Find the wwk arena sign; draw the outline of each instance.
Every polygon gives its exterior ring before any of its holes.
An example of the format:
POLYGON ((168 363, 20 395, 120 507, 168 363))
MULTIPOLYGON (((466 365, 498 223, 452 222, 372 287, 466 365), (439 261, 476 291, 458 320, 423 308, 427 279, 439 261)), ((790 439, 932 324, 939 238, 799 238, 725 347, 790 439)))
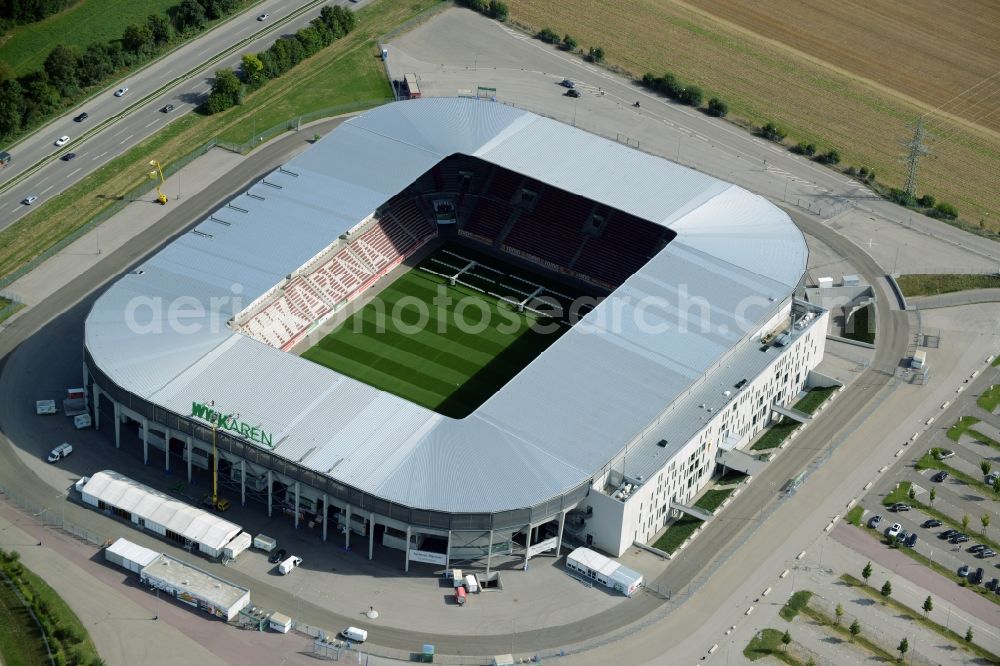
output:
POLYGON ((229 431, 246 440, 273 449, 273 434, 239 420, 235 413, 227 415, 216 410, 212 407, 203 403, 193 402, 191 416, 203 420, 218 429, 229 431))

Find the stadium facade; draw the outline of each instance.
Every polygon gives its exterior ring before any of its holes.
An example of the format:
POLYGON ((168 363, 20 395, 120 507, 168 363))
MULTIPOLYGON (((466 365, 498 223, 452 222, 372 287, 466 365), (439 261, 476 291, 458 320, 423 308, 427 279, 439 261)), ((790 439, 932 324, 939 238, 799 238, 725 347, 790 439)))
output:
POLYGON ((116 445, 162 450, 167 469, 217 468, 229 487, 327 538, 373 552, 376 546, 401 549, 400 565, 522 558, 569 543, 593 545, 617 557, 635 540, 646 542, 701 491, 721 465, 748 470, 758 463, 741 450, 818 376, 812 371, 822 358, 828 313, 794 297, 806 268, 807 247, 789 217, 760 196, 692 170, 537 115, 493 102, 464 99, 422 99, 383 106, 346 121, 324 139, 255 184, 112 285, 95 303, 86 321, 85 374, 98 418, 113 414, 116 445), (604 290, 608 296, 468 417, 452 419, 288 353, 430 243, 446 236, 604 290))

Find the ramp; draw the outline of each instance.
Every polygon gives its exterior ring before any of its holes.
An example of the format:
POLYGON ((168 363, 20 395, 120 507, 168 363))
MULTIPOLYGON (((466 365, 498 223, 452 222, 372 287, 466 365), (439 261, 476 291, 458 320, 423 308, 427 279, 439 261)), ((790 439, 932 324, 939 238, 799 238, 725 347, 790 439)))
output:
POLYGON ((670 507, 672 510, 676 510, 704 521, 708 520, 714 515, 711 513, 696 507, 684 505, 672 500, 670 502, 670 507))
POLYGON ((766 463, 743 451, 734 449, 728 450, 719 449, 716 458, 716 462, 723 465, 728 468, 741 472, 748 475, 755 475, 762 471, 766 463))
POLYGON ((812 420, 812 415, 790 408, 782 407, 777 405, 773 405, 772 410, 777 413, 789 418, 800 423, 806 423, 812 420))

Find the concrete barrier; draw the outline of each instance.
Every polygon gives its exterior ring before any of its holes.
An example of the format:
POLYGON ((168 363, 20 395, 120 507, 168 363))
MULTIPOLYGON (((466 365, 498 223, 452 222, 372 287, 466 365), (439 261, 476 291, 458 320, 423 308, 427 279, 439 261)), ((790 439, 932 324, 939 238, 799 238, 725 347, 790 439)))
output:
POLYGON ((780 579, 784 579, 790 573, 790 569, 785 569, 779 576, 780 579))

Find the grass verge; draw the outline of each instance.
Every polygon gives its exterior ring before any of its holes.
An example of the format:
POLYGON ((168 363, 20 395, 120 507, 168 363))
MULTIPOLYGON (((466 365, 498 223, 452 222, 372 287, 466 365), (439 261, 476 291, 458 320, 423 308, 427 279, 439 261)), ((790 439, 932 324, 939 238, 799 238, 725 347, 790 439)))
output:
POLYGON ((845 519, 847 523, 860 526, 864 511, 863 507, 860 505, 856 505, 846 514, 845 519))
POLYGON ((801 590, 792 594, 789 600, 779 611, 779 616, 790 623, 809 602, 813 593, 807 590, 801 590))
POLYGON ((767 628, 758 632, 743 651, 744 656, 751 661, 755 661, 770 656, 792 666, 804 666, 804 662, 787 653, 782 641, 783 632, 772 628, 767 628))
POLYGON ((844 337, 850 339, 871 344, 874 344, 876 335, 875 326, 875 319, 873 315, 873 305, 867 305, 857 310, 846 323, 844 337))
POLYGON ((786 418, 786 420, 771 426, 764 432, 752 446, 750 450, 767 450, 775 448, 781 445, 788 436, 801 424, 786 418))
POLYGON ((816 388, 810 389, 806 396, 797 402, 793 408, 799 411, 809 414, 814 414, 819 407, 839 388, 837 387, 826 387, 822 388, 816 388))
POLYGON ((993 385, 979 396, 977 400, 977 404, 979 407, 992 414, 1000 404, 1000 385, 993 385))
POLYGON ((726 488, 720 489, 716 488, 705 492, 693 506, 709 512, 714 512, 722 503, 736 488, 726 488))
POLYGON ((858 589, 875 600, 885 603, 900 612, 899 616, 903 619, 915 622, 952 642, 958 647, 994 663, 1000 663, 1000 656, 997 655, 974 643, 966 642, 963 636, 932 620, 924 614, 913 609, 892 597, 884 598, 873 588, 866 585, 860 580, 848 574, 841 574, 840 579, 849 585, 858 589))
POLYGON ((963 416, 951 427, 947 431, 946 436, 953 441, 958 442, 962 434, 964 434, 968 428, 980 422, 980 419, 970 416, 963 416))
POLYGON ((691 536, 696 529, 704 522, 697 518, 685 514, 666 529, 666 530, 652 546, 671 555, 686 540, 691 536))
POLYGON ((26 608, 6 581, 0 578, 0 657, 7 663, 28 666, 46 666, 50 663, 44 646, 42 634, 26 608))
POLYGON ((883 498, 882 505, 889 506, 898 502, 912 502, 909 498, 909 492, 912 486, 911 482, 907 481, 902 481, 897 484, 897 487, 883 498))
MULTIPOLYGON (((158 159, 165 167, 216 137, 238 135, 242 141, 249 134, 256 115, 259 127, 265 127, 264 120, 287 110, 287 100, 310 105, 295 109, 295 115, 371 98, 372 90, 382 90, 381 98, 391 99, 391 89, 375 56, 374 40, 391 29, 440 4, 440 0, 382 0, 358 10, 359 25, 351 33, 246 97, 243 104, 208 118, 192 113, 179 117, 162 130, 37 209, 0 233, 0 276, 8 275, 87 223, 140 183, 147 180, 148 162, 151 157, 158 159), (284 111, 271 111, 280 106, 284 111)), ((166 191, 172 188, 168 179, 166 191)))
POLYGON ((969 275, 957 274, 917 274, 913 275, 903 275, 896 279, 904 295, 908 297, 925 296, 975 289, 988 288, 1000 288, 1000 276, 996 275, 976 274, 969 275))
POLYGON ((939 460, 929 453, 925 453, 916 463, 916 469, 936 469, 948 472, 952 476, 957 479, 981 492, 985 497, 993 497, 994 494, 993 489, 982 481, 939 460))

